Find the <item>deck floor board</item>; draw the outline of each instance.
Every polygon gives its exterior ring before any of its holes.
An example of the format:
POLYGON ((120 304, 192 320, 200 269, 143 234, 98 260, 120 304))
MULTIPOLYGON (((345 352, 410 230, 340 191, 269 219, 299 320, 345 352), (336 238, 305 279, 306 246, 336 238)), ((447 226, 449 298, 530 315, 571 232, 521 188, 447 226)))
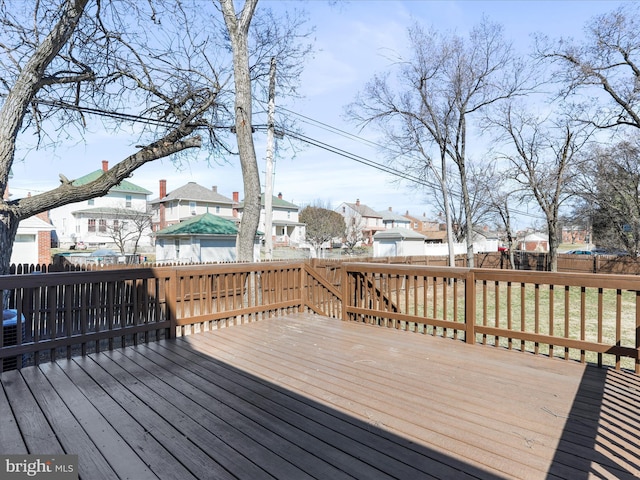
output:
POLYGON ((80 478, 238 478, 317 479, 514 478, 635 478, 640 475, 640 378, 630 373, 599 369, 569 362, 421 334, 340 321, 307 313, 272 318, 158 342, 3 373, 0 394, 0 453, 79 454, 80 478))

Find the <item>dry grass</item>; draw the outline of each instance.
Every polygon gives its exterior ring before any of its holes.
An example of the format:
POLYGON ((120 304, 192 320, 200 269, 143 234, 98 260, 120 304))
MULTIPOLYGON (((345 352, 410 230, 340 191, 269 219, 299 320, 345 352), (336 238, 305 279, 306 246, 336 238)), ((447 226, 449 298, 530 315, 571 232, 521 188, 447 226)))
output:
MULTIPOLYGON (((515 332, 525 332, 604 344, 635 348, 636 320, 636 292, 616 290, 527 284, 514 284, 509 287, 506 282, 484 284, 478 281, 476 297, 476 325, 485 325, 515 332)), ((391 287, 386 290, 399 312, 416 317, 416 322, 399 322, 399 328, 424 333, 455 337, 457 333, 451 329, 437 329, 421 319, 427 318, 460 322, 463 331, 465 311, 464 298, 464 285, 460 282, 457 287, 441 282, 429 282, 426 291, 421 281, 391 281, 391 287)), ((556 345, 510 339, 508 334, 500 337, 477 335, 476 340, 481 343, 544 355, 607 365, 615 365, 618 359, 613 355, 564 348, 556 345)), ((630 358, 621 358, 621 368, 635 369, 634 360, 630 358)))

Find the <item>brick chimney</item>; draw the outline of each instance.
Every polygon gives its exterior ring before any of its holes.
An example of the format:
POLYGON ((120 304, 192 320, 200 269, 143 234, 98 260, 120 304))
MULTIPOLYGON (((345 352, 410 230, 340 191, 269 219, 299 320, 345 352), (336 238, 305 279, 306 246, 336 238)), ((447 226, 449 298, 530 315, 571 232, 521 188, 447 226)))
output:
POLYGON ((235 191, 236 192, 232 192, 233 208, 232 206, 233 217, 238 217, 238 212, 239 196, 239 192, 235 191))
POLYGON ((102 168, 103 172, 104 172, 108 171, 109 167, 109 164, 107 160, 102 160, 102 168))
POLYGON ((212 191, 215 193, 219 192, 218 191, 218 187, 216 186, 212 186, 212 191))
POLYGON ((278 199, 282 199, 283 197, 282 193, 278 193, 278 199))
MULTIPOLYGON (((161 202, 159 205, 159 220, 158 231, 166 227, 166 208, 165 204, 161 202)), ((166 179, 161 179, 159 182, 159 198, 162 199, 166 197, 166 179)))
POLYGON ((360 206, 360 201, 361 200, 357 199, 355 204, 356 206, 360 206))

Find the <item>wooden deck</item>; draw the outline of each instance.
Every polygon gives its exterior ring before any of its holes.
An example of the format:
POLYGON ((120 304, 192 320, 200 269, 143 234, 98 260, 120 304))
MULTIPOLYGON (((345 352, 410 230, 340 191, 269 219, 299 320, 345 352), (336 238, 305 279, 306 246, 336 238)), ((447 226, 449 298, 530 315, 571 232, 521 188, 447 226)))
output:
POLYGON ((281 317, 189 336, 2 373, 0 396, 0 453, 78 454, 81 479, 228 479, 335 479, 510 478, 634 478, 640 474, 640 378, 630 373, 605 370, 487 347, 466 345, 462 342, 303 314, 281 317))

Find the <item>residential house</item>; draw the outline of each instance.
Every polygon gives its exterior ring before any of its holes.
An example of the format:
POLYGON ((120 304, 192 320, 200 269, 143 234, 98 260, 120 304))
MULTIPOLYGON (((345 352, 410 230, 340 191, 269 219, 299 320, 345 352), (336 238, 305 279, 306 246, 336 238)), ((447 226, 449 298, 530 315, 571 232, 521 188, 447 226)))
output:
POLYGON ((15 264, 50 264, 52 260, 51 255, 51 233, 55 228, 51 223, 47 221, 48 215, 45 213, 34 216, 21 221, 19 223, 13 246, 10 263, 15 264))
POLYGON ((591 242, 591 237, 589 229, 579 225, 571 225, 562 227, 562 238, 561 242, 565 244, 587 244, 591 242))
MULTIPOLYGON (((49 219, 48 212, 44 212, 19 222, 17 231, 14 240, 10 262, 12 264, 47 264, 51 263, 51 255, 52 233, 54 228, 49 219)), ((3 200, 9 200, 10 196, 8 183, 3 194, 3 200)), ((11 170, 9 174, 9 180, 13 177, 11 170)))
POLYGON ((234 200, 219 193, 216 185, 209 189, 194 182, 190 182, 174 190, 167 192, 167 183, 165 179, 159 181, 159 197, 150 202, 153 228, 154 233, 158 231, 189 218, 206 213, 210 213, 229 220, 237 221, 235 208, 238 204, 237 192, 234 192, 234 200))
POLYGON ((382 218, 382 223, 385 229, 403 228, 407 229, 411 229, 411 220, 406 217, 396 213, 392 211, 392 207, 389 207, 387 211, 383 211, 379 212, 382 218))
POLYGON ((374 233, 386 229, 384 228, 382 215, 366 205, 362 204, 358 198, 355 203, 350 203, 344 202, 334 209, 344 217, 347 228, 347 232, 352 231, 358 234, 361 238, 362 243, 366 245, 372 245, 374 233))
POLYGON ((479 226, 473 228, 473 243, 474 253, 497 252, 500 245, 500 236, 497 232, 489 230, 488 226, 479 226))
POLYGON ((428 243, 447 243, 447 238, 446 223, 428 218, 424 212, 421 216, 416 216, 410 215, 408 210, 404 216, 404 217, 410 220, 410 228, 413 230, 426 236, 428 243))
MULTIPOLYGON (((154 233, 156 240, 156 262, 181 262, 188 263, 211 262, 233 262, 237 260, 236 247, 238 228, 238 223, 209 213, 205 213, 188 218, 181 222, 172 224, 154 233)), ((260 261, 260 238, 257 234, 254 246, 254 261, 260 261)))
MULTIPOLYGON (((140 221, 149 217, 147 210, 147 198, 151 192, 127 180, 123 180, 120 184, 113 187, 103 196, 54 208, 49 212, 51 221, 55 227, 57 236, 60 246, 75 246, 79 241, 91 247, 115 246, 114 237, 122 229, 124 224, 140 223, 142 231, 139 246, 144 247, 151 245, 149 221, 140 221)), ((109 170, 108 161, 104 160, 102 164, 102 168, 72 181, 72 185, 84 185, 95 180, 109 170)))
MULTIPOLYGON (((274 247, 279 246, 287 246, 296 247, 301 245, 305 241, 306 231, 305 224, 299 222, 299 207, 296 205, 283 199, 282 192, 277 195, 272 197, 272 229, 271 233, 274 247)), ((266 233, 265 197, 263 192, 261 196, 261 209, 258 230, 266 233)), ((244 208, 244 201, 238 205, 239 215, 241 219, 244 208)))
POLYGON ((549 244, 548 237, 543 234, 533 232, 528 234, 519 242, 518 249, 520 250, 536 252, 549 252, 549 244))

